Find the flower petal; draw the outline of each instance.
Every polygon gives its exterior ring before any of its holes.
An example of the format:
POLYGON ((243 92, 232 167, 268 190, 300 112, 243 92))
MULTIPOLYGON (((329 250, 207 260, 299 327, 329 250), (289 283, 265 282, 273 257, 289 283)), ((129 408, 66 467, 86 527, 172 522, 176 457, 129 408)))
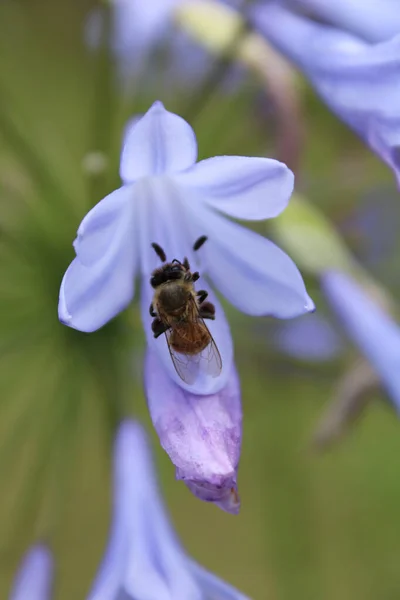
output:
POLYGON ((74 242, 74 246, 77 256, 82 264, 89 267, 102 258, 116 240, 120 239, 127 234, 126 227, 126 221, 132 219, 132 207, 131 205, 134 201, 134 185, 121 187, 107 196, 91 209, 82 221, 78 229, 76 240, 74 242))
POLYGON ((191 571, 195 576, 207 598, 218 598, 218 600, 251 600, 246 596, 197 563, 189 558, 188 561, 191 571))
POLYGON ((143 117, 136 121, 128 130, 125 136, 125 142, 122 150, 120 168, 120 176, 124 183, 132 182, 140 178, 158 174, 179 172, 193 165, 197 157, 197 146, 195 134, 189 124, 179 116, 166 110, 161 102, 156 101, 143 117))
POLYGON ((52 592, 53 567, 53 559, 49 549, 45 545, 39 544, 32 547, 25 556, 14 581, 9 600, 46 600, 50 600, 52 592))
POLYGON ((400 13, 398 0, 349 0, 337 0, 333 1, 319 0, 290 0, 292 6, 307 10, 314 16, 340 28, 348 31, 370 42, 377 42, 384 41, 400 33, 400 13))
POLYGON ((257 28, 284 54, 294 61, 310 80, 327 105, 348 125, 355 130, 366 143, 393 169, 400 184, 400 34, 387 42, 374 45, 364 43, 359 39, 343 32, 324 26, 292 13, 275 4, 255 7, 252 12, 252 20, 257 28))
POLYGON ((89 246, 105 252, 101 258, 90 266, 86 266, 80 262, 79 258, 74 259, 65 274, 60 288, 59 307, 59 318, 61 322, 73 328, 86 332, 92 332, 102 327, 110 320, 127 307, 133 298, 135 273, 138 256, 133 226, 134 218, 134 203, 128 203, 124 211, 122 220, 118 223, 117 232, 112 235, 106 225, 104 232, 105 238, 109 239, 110 244, 108 248, 102 248, 103 243, 95 233, 94 220, 90 222, 88 240, 79 245, 78 252, 82 250, 85 258, 93 258, 94 254, 90 252, 89 246))
POLYGON ((293 189, 294 181, 294 175, 284 164, 273 159, 250 157, 228 156, 220 156, 201 161, 192 168, 176 177, 176 181, 181 185, 193 188, 199 193, 199 197, 213 207, 235 218, 254 220, 264 219, 277 216, 287 205, 293 189))
POLYGON ((151 417, 163 448, 167 452, 176 468, 176 477, 184 481, 195 495, 204 500, 215 503, 223 509, 236 514, 239 509, 239 499, 237 495, 236 475, 240 456, 242 415, 239 382, 235 368, 232 365, 226 386, 217 393, 200 397, 183 389, 172 381, 164 370, 156 353, 149 347, 145 361, 145 389, 151 417))
POLYGON ((398 325, 376 304, 372 300, 355 281, 345 274, 338 272, 329 272, 322 278, 322 287, 333 309, 343 323, 346 331, 380 376, 399 412, 400 412, 400 330, 398 325))
POLYGON ((232 222, 208 208, 204 206, 201 210, 197 210, 190 221, 193 229, 193 240, 206 231, 209 240, 201 249, 201 254, 203 269, 212 279, 215 285, 228 300, 241 311, 255 316, 270 315, 280 318, 291 318, 314 310, 314 305, 307 293, 301 276, 293 261, 273 243, 252 231, 232 222))

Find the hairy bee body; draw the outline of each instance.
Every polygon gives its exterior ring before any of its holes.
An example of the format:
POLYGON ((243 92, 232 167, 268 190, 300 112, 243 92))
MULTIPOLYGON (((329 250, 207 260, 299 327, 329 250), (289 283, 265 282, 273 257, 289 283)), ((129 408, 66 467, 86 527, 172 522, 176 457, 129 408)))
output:
POLYGON ((195 290, 192 283, 181 280, 175 280, 160 285, 155 291, 153 299, 153 305, 158 317, 164 324, 169 326, 171 330, 169 338, 169 344, 174 351, 183 354, 193 355, 201 352, 207 347, 211 340, 210 332, 198 318, 198 313, 199 309, 195 290))
MULTIPOLYGON (((222 367, 221 356, 204 319, 215 320, 215 307, 210 301, 205 301, 208 295, 206 290, 195 291, 194 283, 199 279, 200 275, 197 271, 191 272, 188 259, 184 258, 182 262, 177 259, 167 262, 164 250, 157 244, 153 242, 152 246, 158 256, 163 262, 162 266, 154 270, 151 275, 150 283, 154 290, 153 298, 149 308, 150 315, 153 319, 151 327, 155 339, 164 334, 172 361, 176 371, 181 379, 191 385, 202 372, 214 377, 220 374, 222 367)), ((206 241, 206 236, 201 236, 192 247, 196 252, 206 241)))

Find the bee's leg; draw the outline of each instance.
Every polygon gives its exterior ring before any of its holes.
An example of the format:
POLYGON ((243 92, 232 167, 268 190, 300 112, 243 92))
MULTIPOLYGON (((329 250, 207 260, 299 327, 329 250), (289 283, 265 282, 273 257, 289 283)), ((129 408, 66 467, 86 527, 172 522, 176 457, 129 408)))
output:
POLYGON ((197 272, 193 272, 191 276, 191 280, 194 282, 196 281, 200 278, 200 274, 197 272))
POLYGON ((151 327, 154 335, 154 338, 158 338, 161 334, 166 332, 169 328, 169 325, 168 325, 164 323, 157 317, 153 319, 151 327))
POLYGON ((215 306, 210 302, 203 302, 200 307, 199 312, 201 318, 214 320, 215 318, 215 306))
POLYGON ((199 304, 202 304, 207 297, 208 296, 208 292, 204 290, 201 290, 197 292, 197 297, 199 304))
POLYGON ((187 271, 190 271, 190 264, 187 257, 185 257, 182 264, 183 264, 183 265, 187 271))
POLYGON ((151 317, 157 317, 157 313, 155 311, 152 303, 151 303, 149 308, 149 312, 151 317))

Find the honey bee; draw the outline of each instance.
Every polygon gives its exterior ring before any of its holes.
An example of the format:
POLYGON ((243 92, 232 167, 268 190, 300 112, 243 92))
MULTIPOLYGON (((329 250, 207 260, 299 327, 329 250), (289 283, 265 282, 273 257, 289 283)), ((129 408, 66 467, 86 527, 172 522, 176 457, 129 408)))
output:
MULTIPOLYGON (((149 311, 153 319, 151 327, 155 338, 165 333, 167 343, 172 361, 177 372, 181 379, 191 385, 196 378, 202 364, 206 373, 214 377, 218 376, 222 368, 221 356, 204 319, 215 320, 215 306, 207 300, 208 292, 204 290, 195 291, 194 283, 201 277, 198 272, 191 272, 188 259, 184 258, 182 262, 176 258, 168 263, 164 250, 157 244, 153 242, 152 246, 159 258, 164 264, 153 271, 150 282, 155 291, 149 311)), ((193 248, 196 252, 207 240, 207 236, 202 236, 193 244, 193 248)))

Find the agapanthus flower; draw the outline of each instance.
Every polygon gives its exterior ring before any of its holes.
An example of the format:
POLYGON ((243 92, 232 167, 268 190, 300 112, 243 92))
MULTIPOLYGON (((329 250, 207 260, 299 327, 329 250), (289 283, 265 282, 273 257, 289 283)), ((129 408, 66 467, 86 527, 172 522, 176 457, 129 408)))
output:
MULTIPOLYGON (((347 10, 342 12, 342 18, 347 20, 349 29, 355 23, 365 26, 366 38, 380 43, 372 43, 348 32, 313 20, 290 10, 285 2, 261 2, 251 9, 251 20, 273 45, 300 68, 330 108, 366 142, 393 170, 400 183, 400 35, 386 38, 382 31, 378 31, 378 22, 383 23, 389 36, 398 30, 398 8, 387 11, 388 3, 349 0, 347 10), (373 6, 379 14, 375 28, 371 26, 373 19, 373 6), (392 14, 396 13, 391 28, 387 26, 392 14)), ((333 8, 336 2, 304 2, 318 9, 327 17, 332 16, 339 25, 339 7, 333 8), (332 8, 322 9, 323 4, 332 8)))
MULTIPOLYGON (((161 102, 156 102, 146 114, 128 127, 121 157, 120 174, 124 185, 106 197, 89 212, 81 223, 74 245, 77 256, 68 268, 61 285, 58 318, 70 327, 87 332, 100 328, 130 304, 133 298, 135 277, 140 274, 142 319, 149 348, 155 358, 146 372, 146 394, 151 403, 153 420, 160 434, 159 416, 165 406, 171 407, 168 419, 163 418, 162 423, 183 429, 198 442, 196 453, 205 457, 209 451, 200 447, 223 448, 221 440, 230 437, 232 428, 240 428, 240 397, 233 364, 233 350, 229 327, 220 304, 207 284, 200 283, 216 307, 216 319, 207 323, 222 358, 222 372, 214 378, 204 369, 200 369, 194 382, 186 383, 175 371, 165 335, 155 339, 151 327, 152 319, 149 310, 154 291, 150 284, 151 272, 161 263, 151 245, 154 241, 164 249, 169 260, 188 258, 192 269, 207 275, 224 296, 240 310, 252 315, 271 315, 282 318, 291 318, 315 308, 306 291, 300 273, 290 258, 269 240, 231 221, 228 217, 257 220, 277 216, 285 207, 293 189, 293 174, 283 163, 267 158, 224 156, 204 160, 196 164, 197 148, 194 132, 182 118, 165 110, 161 102), (180 411, 180 418, 176 419, 178 404, 193 405, 195 394, 207 396, 210 403, 217 402, 226 414, 220 425, 225 431, 216 428, 211 413, 180 411), (192 250, 193 242, 204 234, 209 238, 197 253, 192 250), (203 427, 208 435, 197 435, 203 427)), ((226 459, 207 480, 198 479, 191 467, 185 475, 180 465, 194 459, 184 453, 186 446, 175 437, 175 451, 168 442, 168 451, 177 468, 179 477, 215 489, 224 472, 233 488, 241 437, 235 434, 237 449, 233 456, 224 448, 226 459)))
POLYGON ((189 558, 180 544, 166 513, 156 482, 156 478, 145 433, 138 423, 131 421, 126 421, 121 424, 116 437, 114 459, 114 507, 110 538, 103 560, 87 600, 118 600, 122 598, 129 600, 204 600, 208 598, 223 598, 227 600, 245 600, 245 596, 209 572, 189 558))
POLYGON ((16 575, 9 598, 9 600, 50 600, 52 593, 53 567, 53 559, 49 549, 44 544, 37 544, 28 551, 25 556, 16 575))
POLYGON ((386 311, 380 307, 354 279, 343 273, 331 271, 324 274, 322 278, 322 288, 332 308, 342 322, 346 332, 369 362, 378 375, 398 411, 400 411, 400 331, 399 327, 386 311))

